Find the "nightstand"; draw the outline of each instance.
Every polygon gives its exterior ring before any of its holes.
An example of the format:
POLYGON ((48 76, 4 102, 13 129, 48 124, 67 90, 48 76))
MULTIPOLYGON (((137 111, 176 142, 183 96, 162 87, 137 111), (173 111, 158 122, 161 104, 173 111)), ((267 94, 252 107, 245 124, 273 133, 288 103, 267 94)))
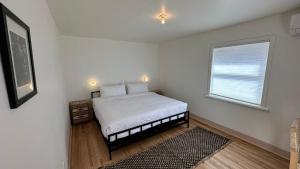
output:
POLYGON ((153 92, 160 95, 164 95, 162 91, 160 90, 154 90, 150 92, 153 92))
POLYGON ((93 111, 92 104, 91 100, 82 100, 80 101, 73 101, 69 103, 69 107, 71 123, 74 124, 78 124, 84 122, 90 121, 92 118, 93 111))

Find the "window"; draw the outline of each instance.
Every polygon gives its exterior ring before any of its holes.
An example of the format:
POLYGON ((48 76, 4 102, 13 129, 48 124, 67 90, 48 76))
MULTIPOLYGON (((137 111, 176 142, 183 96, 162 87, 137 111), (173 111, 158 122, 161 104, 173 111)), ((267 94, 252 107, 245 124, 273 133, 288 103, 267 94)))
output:
POLYGON ((209 96, 216 98, 250 106, 255 107, 264 107, 264 86, 266 77, 267 67, 270 45, 271 45, 270 40, 259 41, 253 42, 244 43, 237 45, 232 45, 220 46, 213 48, 212 53, 212 57, 211 74, 210 81, 209 96))

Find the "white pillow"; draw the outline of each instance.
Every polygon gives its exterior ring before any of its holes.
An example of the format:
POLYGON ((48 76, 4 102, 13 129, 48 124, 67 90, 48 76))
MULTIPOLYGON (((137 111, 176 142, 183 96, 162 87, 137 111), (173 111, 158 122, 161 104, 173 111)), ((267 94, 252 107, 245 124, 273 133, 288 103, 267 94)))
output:
POLYGON ((127 84, 127 94, 132 94, 139 93, 148 92, 148 85, 145 83, 131 83, 127 84))
POLYGON ((119 96, 126 95, 126 89, 124 84, 121 84, 117 85, 105 85, 100 87, 101 97, 119 96))

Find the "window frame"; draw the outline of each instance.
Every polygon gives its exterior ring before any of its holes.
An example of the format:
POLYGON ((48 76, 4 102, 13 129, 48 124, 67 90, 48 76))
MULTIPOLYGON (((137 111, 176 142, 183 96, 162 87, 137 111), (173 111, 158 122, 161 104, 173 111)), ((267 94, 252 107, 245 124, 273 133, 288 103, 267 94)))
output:
POLYGON ((263 37, 250 38, 238 40, 223 42, 212 45, 211 44, 210 53, 209 65, 208 85, 207 89, 208 95, 207 93, 206 97, 223 101, 240 105, 265 111, 269 111, 269 107, 267 104, 267 99, 269 82, 270 76, 271 62, 275 44, 275 36, 261 36, 263 37), (236 99, 218 95, 214 94, 211 94, 210 90, 212 77, 211 76, 212 65, 213 57, 213 52, 215 48, 229 47, 233 46, 237 46, 249 44, 261 43, 262 42, 270 42, 270 45, 268 55, 264 80, 264 81, 261 104, 256 104, 243 101, 236 99))

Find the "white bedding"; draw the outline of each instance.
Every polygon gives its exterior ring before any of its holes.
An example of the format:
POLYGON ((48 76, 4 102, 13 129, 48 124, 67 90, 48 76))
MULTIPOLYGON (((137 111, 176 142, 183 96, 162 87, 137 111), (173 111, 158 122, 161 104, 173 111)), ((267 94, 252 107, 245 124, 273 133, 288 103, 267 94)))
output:
MULTIPOLYGON (((107 138, 111 134, 124 130, 166 117, 181 113, 187 111, 187 103, 186 103, 173 99, 150 92, 145 92, 147 93, 142 93, 122 96, 118 96, 102 98, 94 98, 93 103, 95 114, 100 124, 103 135, 107 138)), ((117 136, 120 138, 128 136, 128 133, 122 133, 117 136)), ((139 132, 139 128, 131 131, 131 133, 139 132)), ((141 130, 145 130, 151 127, 150 126, 146 126, 141 130)), ((110 138, 112 142, 116 138, 110 138)), ((178 117, 170 119, 173 120, 178 119, 176 118, 178 117)), ((168 121, 169 120, 164 120, 163 123, 168 121)), ((157 125, 161 122, 159 122, 154 125, 157 125)), ((181 117, 185 115, 181 115, 181 117)))

